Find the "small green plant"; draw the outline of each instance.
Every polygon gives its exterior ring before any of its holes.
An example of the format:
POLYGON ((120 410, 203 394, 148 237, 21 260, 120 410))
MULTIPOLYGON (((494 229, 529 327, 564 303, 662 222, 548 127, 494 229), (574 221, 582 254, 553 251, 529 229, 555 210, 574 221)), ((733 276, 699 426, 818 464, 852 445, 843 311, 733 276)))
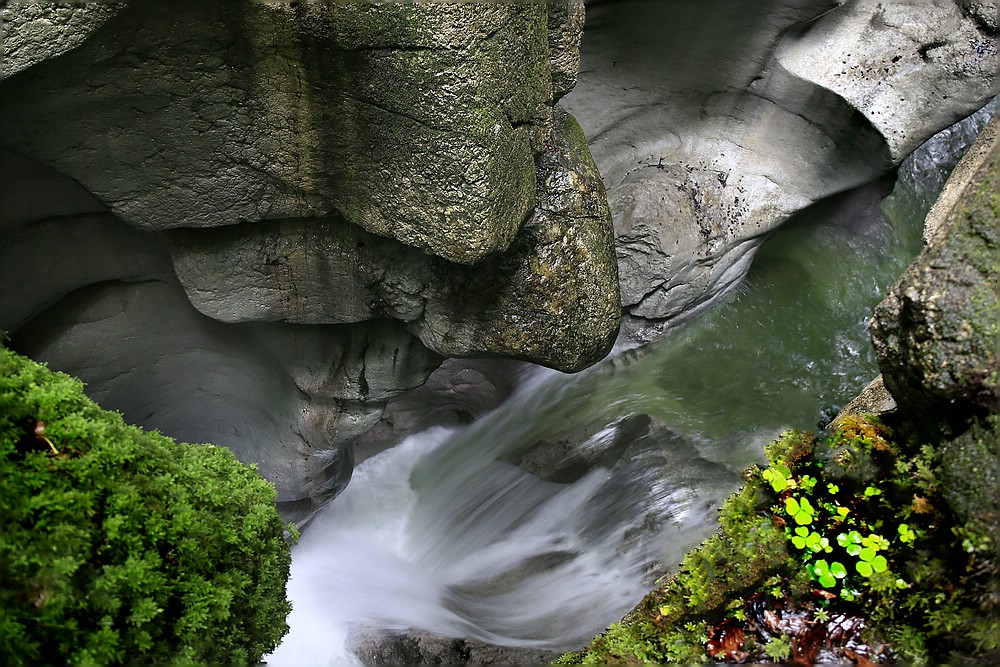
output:
MULTIPOLYGON (((784 532, 810 577, 823 588, 837 591, 843 599, 853 600, 874 575, 889 572, 894 582, 901 579, 890 572, 891 543, 879 532, 900 519, 898 513, 883 505, 886 481, 882 478, 867 479, 873 471, 886 464, 877 460, 891 455, 884 427, 854 421, 849 432, 837 431, 816 444, 816 451, 830 453, 827 459, 842 475, 835 481, 825 479, 824 460, 822 456, 803 457, 792 465, 782 460, 775 461, 760 474, 778 496, 778 503, 772 507, 776 515, 785 522, 784 532), (850 470, 861 471, 865 478, 851 477, 850 470)), ((896 548, 911 548, 917 536, 908 523, 900 522, 895 525, 896 548)))
POLYGON ((765 644, 764 651, 768 657, 772 658, 775 662, 783 662, 789 658, 792 652, 791 641, 789 637, 782 635, 773 638, 765 644))

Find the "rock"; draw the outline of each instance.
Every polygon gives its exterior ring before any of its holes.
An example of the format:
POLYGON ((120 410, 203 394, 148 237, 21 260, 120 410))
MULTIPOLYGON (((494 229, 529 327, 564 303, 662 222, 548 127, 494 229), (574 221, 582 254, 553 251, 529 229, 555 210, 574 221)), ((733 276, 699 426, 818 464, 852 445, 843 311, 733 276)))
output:
MULTIPOLYGON (((923 238, 925 245, 930 245, 940 240, 947 232, 950 213, 958 206, 962 205, 962 198, 967 195, 963 187, 949 187, 942 190, 930 209, 924 222, 923 238)), ((975 172, 983 168, 986 161, 991 158, 991 149, 996 140, 997 125, 986 122, 980 131, 976 141, 970 146, 952 172, 950 178, 957 183, 967 182, 975 178, 975 172)), ((996 114, 996 103, 992 112, 996 114)))
POLYGON ((348 3, 327 4, 213 3, 185 2, 166 4, 131 2, 72 51, 32 66, 31 75, 7 79, 0 111, 0 142, 77 179, 128 223, 147 229, 228 226, 244 220, 327 216, 337 211, 353 224, 460 263, 472 263, 509 246, 535 205, 534 159, 551 125, 552 87, 546 7, 530 3, 432 5, 348 3), (71 134, 51 131, 55 127, 71 128, 71 134))
POLYGON ((557 102, 575 86, 579 70, 580 56, 579 49, 586 17, 584 0, 555 0, 547 3, 548 11, 548 38, 551 55, 553 102, 557 102))
POLYGON ((766 235, 797 211, 824 198, 875 179, 933 133, 977 109, 996 93, 996 35, 973 9, 944 1, 929 3, 836 2, 821 0, 759 2, 751 16, 739 0, 715 2, 711 21, 696 4, 640 2, 593 3, 582 47, 581 78, 562 104, 582 122, 605 183, 615 224, 627 338, 641 342, 659 335, 737 285, 766 235))
POLYGON ((303 521, 348 483, 353 467, 349 441, 377 423, 386 399, 422 382, 439 360, 396 324, 380 323, 335 327, 298 327, 275 324, 226 325, 201 315, 190 306, 177 282, 149 280, 137 282, 108 281, 73 292, 16 332, 10 345, 84 380, 89 395, 102 405, 112 406, 128 420, 190 442, 212 442, 230 448, 241 461, 257 464, 262 475, 277 486, 279 506, 287 520, 303 521))
POLYGON ((849 402, 829 425, 828 428, 837 428, 842 419, 848 416, 870 414, 881 417, 895 410, 896 406, 895 400, 886 388, 881 375, 879 375, 862 390, 859 395, 849 402))
POLYGON ((353 441, 354 456, 357 463, 399 443, 404 436, 426 430, 434 426, 453 426, 466 425, 500 405, 513 391, 525 368, 524 363, 502 359, 463 359, 449 358, 431 373, 424 384, 389 400, 377 425, 353 441))
POLYGON ((0 234, 5 235, 16 233, 28 224, 62 216, 104 212, 108 210, 102 203, 73 180, 51 168, 0 148, 0 193, 2 197, 0 209, 0 234))
POLYGON ((463 267, 362 230, 340 218, 278 220, 206 230, 176 230, 170 237, 175 269, 193 305, 205 314, 224 322, 283 321, 304 324, 347 323, 380 318, 400 319, 427 347, 445 356, 497 355, 520 359, 574 372, 605 356, 619 327, 616 266, 611 249, 611 220, 603 198, 600 178, 589 158, 584 137, 571 117, 557 112, 557 129, 539 164, 539 206, 511 248, 473 267, 463 267))
POLYGON ((560 656, 560 652, 526 648, 506 647, 469 639, 455 639, 418 631, 404 633, 386 632, 367 632, 359 639, 355 650, 363 663, 368 665, 389 664, 393 665, 408 664, 414 665, 435 664, 455 665, 510 664, 527 665, 550 664, 560 656))
POLYGON ((974 422, 970 428, 956 437, 945 441, 940 449, 941 489, 945 500, 961 522, 992 538, 993 554, 1000 545, 1000 495, 996 492, 1000 486, 1000 435, 997 428, 997 416, 994 414, 986 419, 974 422))
POLYGON ((20 233, 11 234, 0 249, 0 282, 5 286, 0 298, 0 330, 15 331, 61 299, 82 286, 117 280, 141 280, 158 276, 172 278, 172 267, 167 249, 160 239, 150 236, 125 225, 107 212, 49 218, 27 226, 20 233))
POLYGON ((872 338, 885 384, 901 408, 931 429, 941 420, 957 424, 973 416, 993 414, 1000 402, 997 384, 1000 319, 997 300, 1000 260, 998 241, 1000 206, 1000 144, 996 116, 983 131, 968 159, 980 163, 977 169, 957 168, 947 183, 941 200, 948 213, 935 212, 945 220, 932 232, 929 243, 877 307, 871 323, 872 338))
POLYGON ((90 2, 73 5, 50 3, 15 3, 23 6, 12 7, 5 4, 0 9, 0 19, 3 25, 2 54, 0 58, 0 81, 45 60, 54 58, 82 43, 96 30, 125 6, 125 2, 90 2))

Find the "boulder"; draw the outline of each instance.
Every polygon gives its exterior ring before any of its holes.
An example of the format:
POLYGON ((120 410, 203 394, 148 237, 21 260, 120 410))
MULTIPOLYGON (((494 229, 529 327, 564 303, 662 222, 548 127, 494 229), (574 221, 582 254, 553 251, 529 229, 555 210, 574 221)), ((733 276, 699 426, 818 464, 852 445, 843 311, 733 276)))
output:
POLYGON ((610 215, 602 197, 601 179, 588 155, 585 139, 572 117, 557 111, 557 126, 538 166, 539 205, 511 248, 472 267, 464 267, 366 231, 338 217, 277 220, 205 230, 175 230, 170 237, 175 270, 193 305, 206 315, 223 322, 282 321, 303 324, 349 323, 381 318, 401 320, 429 348, 445 356, 497 355, 530 361, 574 372, 605 356, 617 334, 620 312, 616 299, 607 298, 617 292, 617 269, 613 253, 610 215))
POLYGON ((901 407, 929 427, 940 422, 960 424, 972 416, 994 414, 1000 402, 997 380, 1000 346, 1000 320, 998 302, 1000 251, 998 240, 1000 209, 1000 146, 997 135, 997 117, 993 117, 963 162, 977 162, 976 169, 960 166, 946 185, 938 207, 930 218, 937 221, 924 249, 875 310, 871 325, 872 339, 887 388, 901 407))
POLYGON ((205 3, 186 1, 170 3, 130 2, 72 51, 47 59, 6 80, 0 112, 0 143, 57 168, 80 182, 127 222, 145 229, 221 226, 264 219, 340 215, 368 230, 464 264, 508 247, 535 205, 534 157, 549 129, 552 91, 546 8, 542 5, 515 3, 490 6, 346 3, 205 3), (71 133, 51 131, 64 125, 71 133))

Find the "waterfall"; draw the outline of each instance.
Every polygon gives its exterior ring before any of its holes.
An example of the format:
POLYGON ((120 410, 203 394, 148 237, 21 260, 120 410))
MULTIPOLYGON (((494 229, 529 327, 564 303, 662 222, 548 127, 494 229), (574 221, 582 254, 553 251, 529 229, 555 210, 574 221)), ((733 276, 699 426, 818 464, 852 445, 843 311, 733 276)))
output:
POLYGON ((565 650, 579 647, 633 606, 658 577, 676 566, 685 552, 714 530, 714 510, 737 487, 743 466, 762 459, 761 445, 788 426, 812 430, 878 373, 867 335, 867 317, 886 289, 919 249, 922 218, 945 177, 984 121, 981 114, 945 139, 937 137, 903 165, 893 193, 860 224, 845 225, 825 209, 811 209, 765 244, 743 286, 717 307, 658 343, 616 356, 576 376, 537 369, 505 404, 464 428, 431 428, 360 464, 348 489, 319 514, 293 550, 290 633, 268 660, 269 665, 338 665, 360 661, 350 650, 351 633, 367 627, 401 630, 413 628, 447 636, 473 638, 500 645, 565 650))

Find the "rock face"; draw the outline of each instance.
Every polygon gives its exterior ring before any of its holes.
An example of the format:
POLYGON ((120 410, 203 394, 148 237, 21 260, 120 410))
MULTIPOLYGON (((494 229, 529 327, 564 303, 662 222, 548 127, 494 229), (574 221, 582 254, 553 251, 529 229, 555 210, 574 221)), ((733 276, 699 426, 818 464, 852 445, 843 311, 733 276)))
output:
POLYGON ((611 224, 601 182, 580 127, 554 104, 575 82, 583 14, 582 2, 472 4, 223 2, 170 4, 137 0, 98 6, 4 5, 4 63, 0 109, 2 183, 0 328, 10 332, 16 349, 83 377, 98 400, 134 421, 180 438, 226 444, 276 484, 287 517, 303 520, 350 479, 352 440, 375 425, 387 400, 422 383, 444 356, 506 356, 576 371, 605 356, 616 335, 621 312, 611 224))
POLYGON ((994 414, 1000 402, 997 375, 1000 368, 1000 306, 997 299, 1000 286, 1000 139, 997 135, 997 117, 993 118, 953 175, 929 217, 928 244, 875 311, 871 326, 872 337, 886 386, 904 411, 938 422, 945 418, 955 424, 972 417, 994 414))
POLYGON ((466 268, 366 231, 338 217, 278 220, 206 230, 175 231, 170 237, 175 270, 196 309, 223 322, 282 321, 304 324, 347 323, 383 318, 400 319, 428 347, 447 356, 498 354, 553 365, 568 371, 578 370, 604 355, 617 330, 618 304, 607 296, 615 292, 617 280, 608 210, 603 199, 600 177, 589 158, 584 137, 574 120, 559 112, 550 144, 538 164, 540 202, 515 243, 504 253, 466 268))
POLYGON ((595 160, 604 178, 615 223, 622 295, 630 338, 652 338, 726 292, 741 279, 767 233, 808 204, 875 179, 937 131, 976 110, 997 92, 997 22, 979 3, 776 0, 755 3, 752 12, 739 0, 714 2, 710 21, 697 3, 625 0, 592 4, 582 49, 582 79, 564 101, 589 135, 595 160))

